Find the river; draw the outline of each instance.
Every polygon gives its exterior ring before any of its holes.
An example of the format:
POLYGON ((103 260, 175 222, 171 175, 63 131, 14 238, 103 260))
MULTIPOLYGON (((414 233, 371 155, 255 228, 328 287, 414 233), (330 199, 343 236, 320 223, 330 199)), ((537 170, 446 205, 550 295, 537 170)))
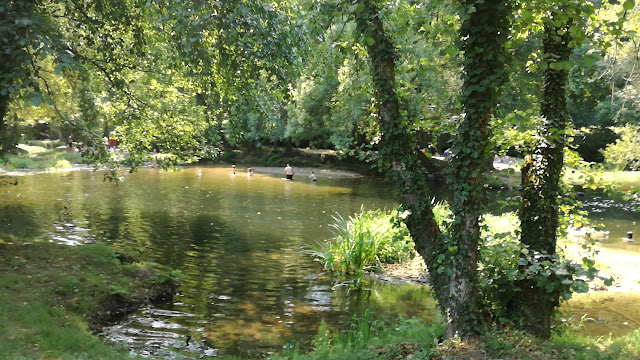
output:
MULTIPOLYGON (((316 262, 300 252, 303 247, 332 237, 327 225, 335 214, 346 216, 364 209, 391 208, 395 203, 395 193, 389 185, 376 178, 328 178, 332 173, 320 173, 316 183, 298 175, 291 181, 282 181, 279 175, 257 173, 253 178, 242 175, 231 176, 229 168, 211 167, 193 167, 174 172, 155 169, 140 169, 138 173, 126 174, 120 184, 105 182, 103 172, 81 171, 21 176, 15 186, 1 186, 0 235, 26 239, 33 238, 69 245, 97 242, 111 243, 145 260, 161 263, 181 270, 185 275, 180 292, 172 302, 142 309, 118 324, 108 327, 103 335, 115 341, 125 342, 138 354, 167 358, 179 354, 194 357, 219 354, 261 357, 293 342, 307 347, 323 320, 331 327, 341 327, 368 309, 377 316, 405 315, 432 318, 437 311, 428 287, 409 284, 395 285, 370 281, 366 292, 351 292, 345 287, 335 286, 335 280, 316 262)), ((640 232, 628 210, 619 208, 618 203, 593 197, 592 210, 603 204, 609 204, 605 210, 591 212, 613 227, 609 246, 637 252, 637 247, 613 241, 631 231, 640 232)), ((630 321, 598 314, 583 318, 585 326, 622 335, 626 328, 640 327, 637 314, 630 321), (615 321, 614 332, 604 328, 615 321)), ((564 307, 576 318, 580 318, 590 299, 585 298, 582 305, 576 299, 574 308, 564 307)), ((497 199, 507 195, 497 192, 492 192, 497 199)), ((623 298, 613 294, 610 303, 623 298)))

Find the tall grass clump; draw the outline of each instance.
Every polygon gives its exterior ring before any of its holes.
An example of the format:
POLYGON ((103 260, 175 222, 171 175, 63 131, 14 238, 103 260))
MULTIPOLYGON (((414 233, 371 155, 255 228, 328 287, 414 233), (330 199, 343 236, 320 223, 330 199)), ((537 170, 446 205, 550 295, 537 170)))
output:
POLYGON ((390 211, 376 210, 363 211, 346 219, 339 214, 332 216, 334 222, 328 226, 334 236, 327 241, 319 242, 308 252, 319 259, 330 270, 339 274, 360 275, 366 270, 379 268, 381 263, 394 263, 404 261, 412 255, 413 245, 408 229, 402 222, 397 221, 398 217, 397 208, 390 211))
MULTIPOLYGON (((415 255, 414 243, 408 230, 402 219, 407 213, 399 213, 397 207, 389 211, 379 210, 362 211, 346 219, 339 214, 332 217, 334 222, 328 226, 334 236, 330 239, 322 242, 318 242, 306 251, 323 263, 326 268, 335 273, 345 275, 355 275, 358 286, 366 270, 382 270, 382 263, 401 263, 410 259, 415 255)), ((446 205, 437 205, 436 216, 439 222, 443 221, 451 214, 446 205)))

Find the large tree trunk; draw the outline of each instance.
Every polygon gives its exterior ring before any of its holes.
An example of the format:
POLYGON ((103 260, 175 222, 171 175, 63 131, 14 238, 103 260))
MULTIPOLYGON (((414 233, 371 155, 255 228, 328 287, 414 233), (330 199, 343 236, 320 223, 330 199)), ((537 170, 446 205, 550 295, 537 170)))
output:
POLYGON ((0 95, 0 155, 4 154, 13 149, 15 145, 13 141, 13 137, 10 135, 9 126, 7 119, 7 116, 9 108, 10 97, 7 93, 7 95, 0 95))
POLYGON ((443 254, 447 255, 442 233, 435 219, 429 195, 425 172, 418 158, 419 150, 401 115, 395 83, 395 62, 394 47, 385 32, 375 4, 371 1, 363 0, 359 2, 364 9, 356 14, 357 28, 365 43, 368 51, 375 98, 380 122, 380 131, 382 135, 379 146, 382 161, 379 165, 390 179, 395 182, 402 196, 402 207, 410 213, 404 220, 413 238, 417 250, 424 259, 429 269, 431 285, 443 311, 447 314, 449 306, 448 278, 447 271, 438 271, 437 263, 447 268, 450 261, 439 259, 439 255, 443 254))
POLYGON ((483 181, 488 162, 492 157, 489 145, 489 124, 497 99, 497 94, 505 79, 505 53, 504 45, 507 39, 511 9, 509 0, 479 2, 475 0, 464 0, 463 4, 465 10, 473 7, 475 11, 464 18, 460 31, 461 38, 466 39, 461 47, 464 52, 464 81, 462 89, 461 100, 465 113, 464 119, 458 128, 458 132, 453 149, 455 155, 451 165, 454 198, 452 207, 455 217, 452 229, 452 250, 455 254, 450 281, 451 302, 450 307, 452 324, 448 329, 448 336, 456 336, 455 332, 469 334, 479 330, 474 327, 481 317, 477 284, 477 269, 480 238, 480 218, 484 212, 487 199, 483 181))
MULTIPOLYGON (((558 199, 560 195, 560 181, 563 165, 563 155, 565 144, 564 130, 566 129, 568 116, 566 90, 568 82, 568 71, 560 64, 569 60, 570 56, 568 25, 557 28, 546 25, 543 49, 549 62, 559 64, 551 66, 544 71, 541 111, 544 124, 540 136, 541 140, 532 154, 526 158, 522 171, 523 201, 521 212, 521 242, 534 251, 550 254, 556 254, 558 222, 559 224, 558 199)), ((559 303, 560 294, 556 291, 548 292, 543 288, 538 288, 533 280, 524 280, 518 284, 521 290, 518 296, 509 307, 513 317, 524 321, 524 329, 537 336, 547 339, 550 335, 550 327, 555 308, 559 303)))
POLYGON ((401 115, 395 87, 395 68, 394 47, 385 32, 374 1, 361 0, 355 13, 357 28, 365 43, 368 51, 382 135, 380 143, 380 153, 389 173, 398 186, 403 198, 403 207, 412 213, 405 220, 419 251, 429 269, 432 287, 448 323, 447 337, 475 335, 481 322, 477 292, 477 260, 479 236, 479 218, 484 200, 482 174, 486 167, 488 127, 492 107, 496 100, 496 91, 503 81, 504 52, 502 48, 506 37, 510 7, 506 5, 509 1, 480 3, 471 0, 469 6, 475 6, 477 10, 473 17, 463 23, 463 36, 473 33, 482 40, 464 48, 467 54, 475 55, 465 60, 465 95, 463 103, 468 107, 460 138, 460 152, 454 162, 456 175, 461 177, 456 186, 461 191, 455 199, 456 223, 453 241, 446 241, 435 221, 426 183, 425 173, 418 159, 418 150, 413 136, 409 133, 401 115), (479 46, 485 46, 485 55, 476 50, 479 46), (473 194, 467 197, 470 188, 473 194))

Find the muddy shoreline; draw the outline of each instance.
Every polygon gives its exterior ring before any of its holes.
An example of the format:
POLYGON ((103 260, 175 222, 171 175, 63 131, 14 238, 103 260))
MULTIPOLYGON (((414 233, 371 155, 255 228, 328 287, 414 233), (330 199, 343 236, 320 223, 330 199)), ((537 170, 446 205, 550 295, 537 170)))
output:
MULTIPOLYGON (((602 271, 598 277, 589 283, 589 292, 603 292, 640 293, 640 255, 630 254, 625 254, 621 252, 601 249, 596 256, 596 267, 602 271), (613 284, 609 286, 605 285, 604 279, 609 277, 614 280, 613 284)), ((384 272, 369 272, 365 275, 392 284, 407 283, 412 283, 420 285, 429 285, 429 276, 427 268, 420 256, 416 256, 413 260, 400 264, 383 264, 384 272)))

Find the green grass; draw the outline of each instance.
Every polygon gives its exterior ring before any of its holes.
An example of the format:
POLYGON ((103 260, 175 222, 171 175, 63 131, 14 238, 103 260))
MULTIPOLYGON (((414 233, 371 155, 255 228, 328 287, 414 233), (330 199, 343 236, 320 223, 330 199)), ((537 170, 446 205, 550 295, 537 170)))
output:
POLYGON ((341 332, 329 330, 323 321, 320 330, 309 349, 300 348, 299 344, 292 343, 284 349, 282 353, 271 359, 303 359, 307 360, 342 359, 346 360, 373 359, 399 359, 410 358, 405 356, 411 354, 413 359, 430 359, 435 352, 438 341, 443 337, 445 330, 444 321, 439 321, 428 323, 421 319, 413 318, 409 319, 401 318, 372 321, 366 312, 362 318, 354 318, 347 330, 341 332))
POLYGON ((568 169, 565 173, 564 180, 569 183, 575 185, 601 184, 610 185, 621 188, 622 190, 626 190, 640 184, 640 171, 612 171, 588 172, 578 169, 568 169))
POLYGON ((365 271, 373 269, 380 269, 380 263, 400 263, 409 259, 414 253, 414 246, 408 230, 402 221, 399 221, 397 209, 387 211, 379 210, 364 211, 346 219, 339 215, 333 216, 334 223, 329 226, 334 236, 329 240, 317 243, 305 252, 320 260, 328 269, 339 274, 355 275, 355 288, 360 286, 365 271))
POLYGON ((12 154, 6 155, 0 159, 0 163, 3 163, 5 167, 11 170, 18 169, 26 169, 37 170, 70 168, 72 164, 81 163, 85 163, 85 160, 79 152, 69 152, 65 149, 51 149, 38 146, 24 145, 20 145, 19 148, 26 152, 18 155, 12 154))
POLYGON ((464 340, 458 338, 442 341, 446 328, 444 320, 439 319, 431 323, 415 318, 408 319, 402 318, 372 321, 366 313, 362 318, 354 318, 349 328, 343 331, 330 331, 324 322, 309 349, 292 342, 280 354, 270 357, 274 359, 305 360, 389 359, 471 359, 484 358, 511 360, 521 359, 542 360, 601 360, 640 359, 640 329, 626 336, 615 339, 591 338, 576 335, 572 328, 559 328, 550 340, 540 340, 520 331, 492 328, 475 338, 464 340))
POLYGON ((124 264, 119 260, 111 247, 102 245, 89 245, 73 247, 34 242, 30 243, 8 243, 0 241, 0 340, 0 353, 4 359, 130 359, 128 352, 94 335, 88 319, 105 310, 102 305, 111 303, 116 295, 113 290, 118 288, 117 297, 135 297, 156 286, 158 282, 168 279, 140 263, 124 264))

